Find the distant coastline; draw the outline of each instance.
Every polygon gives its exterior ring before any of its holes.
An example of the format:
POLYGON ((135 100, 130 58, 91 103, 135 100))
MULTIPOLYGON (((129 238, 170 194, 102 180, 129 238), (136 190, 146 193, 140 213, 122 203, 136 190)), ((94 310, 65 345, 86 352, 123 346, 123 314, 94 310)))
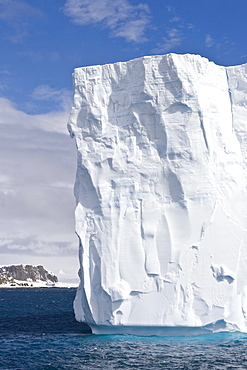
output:
POLYGON ((0 288, 49 288, 53 287, 60 288, 75 288, 79 285, 76 283, 71 283, 59 282, 57 276, 51 272, 47 271, 42 265, 35 266, 31 265, 19 265, 0 266, 0 288))

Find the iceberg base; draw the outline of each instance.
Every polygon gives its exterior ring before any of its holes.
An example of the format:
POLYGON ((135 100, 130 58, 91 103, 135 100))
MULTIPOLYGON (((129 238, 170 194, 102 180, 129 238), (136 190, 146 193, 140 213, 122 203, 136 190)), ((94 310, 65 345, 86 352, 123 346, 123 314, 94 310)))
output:
POLYGON ((102 335, 122 335, 151 336, 196 336, 209 334, 223 332, 235 332, 240 331, 238 327, 234 325, 228 323, 224 320, 219 320, 215 322, 204 326, 193 327, 191 326, 144 326, 116 325, 90 325, 93 334, 102 335))

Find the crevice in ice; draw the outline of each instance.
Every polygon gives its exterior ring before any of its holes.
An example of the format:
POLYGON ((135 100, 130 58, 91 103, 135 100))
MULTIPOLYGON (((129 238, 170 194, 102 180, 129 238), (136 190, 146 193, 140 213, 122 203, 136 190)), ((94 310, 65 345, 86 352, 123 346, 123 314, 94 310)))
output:
POLYGON ((191 248, 197 250, 199 249, 199 244, 196 244, 194 243, 191 248))
POLYGON ((88 169, 81 165, 80 167, 78 166, 77 174, 77 178, 75 188, 75 194, 76 198, 80 200, 81 205, 86 209, 90 209, 96 213, 102 215, 102 212, 100 202, 98 196, 88 169))
POLYGON ((169 152, 168 155, 169 160, 173 160, 177 159, 178 160, 182 159, 182 155, 181 153, 169 152))
POLYGON ((200 123, 200 127, 202 131, 205 144, 208 151, 209 151, 209 148, 207 138, 205 129, 203 121, 202 113, 199 110, 198 114, 199 114, 200 123))
POLYGON ((83 251, 84 249, 81 240, 81 239, 78 235, 79 239, 79 253, 80 265, 80 269, 78 273, 80 278, 80 285, 77 291, 76 298, 74 304, 74 306, 75 316, 78 321, 82 321, 86 320, 88 323, 92 323, 95 324, 95 320, 94 320, 92 312, 92 308, 89 303, 86 291, 88 287, 87 284, 84 279, 84 275, 85 271, 84 272, 83 255, 83 251))
POLYGON ((115 170, 113 167, 113 158, 107 158, 108 164, 111 170, 115 170))
POLYGON ((221 265, 211 265, 211 268, 213 272, 213 275, 218 282, 226 281, 230 284, 232 284, 235 279, 235 274, 232 272, 227 268, 221 265))
POLYGON ((170 193, 171 196, 173 201, 179 203, 179 204, 182 208, 186 208, 185 203, 184 194, 182 186, 180 181, 176 174, 170 170, 169 169, 167 176, 170 193))
MULTIPOLYGON (((182 115, 191 115, 192 113, 192 109, 186 104, 181 102, 177 102, 172 104, 171 104, 165 111, 169 113, 170 114, 174 114, 179 112, 181 115, 182 118, 182 115)), ((182 120, 181 121, 182 123, 182 120)))

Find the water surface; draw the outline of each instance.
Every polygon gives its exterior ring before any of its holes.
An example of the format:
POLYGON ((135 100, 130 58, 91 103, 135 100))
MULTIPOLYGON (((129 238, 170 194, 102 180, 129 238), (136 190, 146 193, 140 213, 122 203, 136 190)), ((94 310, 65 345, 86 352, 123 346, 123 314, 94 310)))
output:
POLYGON ((46 289, 21 289, 0 289, 0 369, 25 369, 29 370, 48 369, 158 369, 247 369, 247 335, 239 333, 225 333, 193 337, 139 337, 127 335, 94 335, 90 334, 88 327, 75 321, 73 313, 73 300, 77 290, 73 289, 52 288, 46 289))

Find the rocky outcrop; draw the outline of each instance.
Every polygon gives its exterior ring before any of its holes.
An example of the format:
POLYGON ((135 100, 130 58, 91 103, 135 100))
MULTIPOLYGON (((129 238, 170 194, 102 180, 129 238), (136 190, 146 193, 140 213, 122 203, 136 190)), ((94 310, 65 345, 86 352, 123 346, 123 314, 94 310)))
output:
POLYGON ((54 283, 58 282, 58 278, 52 273, 45 270, 43 266, 39 265, 40 266, 24 265, 12 265, 10 266, 0 267, 0 284, 15 284, 20 285, 22 281, 22 284, 22 285, 27 286, 33 282, 39 282, 54 283), (23 282, 27 282, 27 284, 23 283, 23 282))

